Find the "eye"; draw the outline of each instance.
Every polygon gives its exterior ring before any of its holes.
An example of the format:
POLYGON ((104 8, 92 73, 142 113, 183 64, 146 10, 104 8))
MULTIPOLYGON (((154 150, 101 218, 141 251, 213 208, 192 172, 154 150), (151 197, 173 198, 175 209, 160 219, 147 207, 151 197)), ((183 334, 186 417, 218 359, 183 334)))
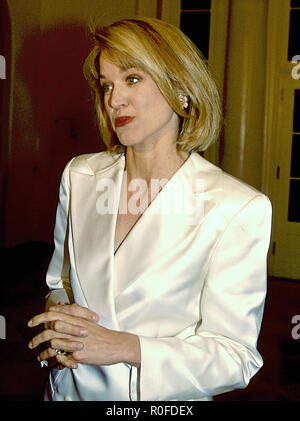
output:
POLYGON ((112 86, 109 84, 105 84, 105 83, 102 85, 101 86, 102 91, 104 94, 108 92, 112 89, 112 86))
POLYGON ((127 83, 128 81, 130 85, 134 85, 138 83, 141 79, 140 77, 133 75, 129 75, 131 76, 128 76, 126 80, 127 80, 127 83))

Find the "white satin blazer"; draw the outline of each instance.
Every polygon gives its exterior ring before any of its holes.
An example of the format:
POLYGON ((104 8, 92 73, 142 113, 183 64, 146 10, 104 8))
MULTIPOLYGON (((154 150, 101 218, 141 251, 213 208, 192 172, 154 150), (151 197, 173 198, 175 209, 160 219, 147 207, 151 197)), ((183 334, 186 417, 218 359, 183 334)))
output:
POLYGON ((192 153, 159 193, 134 226, 114 255, 114 236, 122 179, 125 173, 125 158, 123 154, 113 157, 104 152, 79 156, 69 162, 62 176, 55 228, 55 249, 47 274, 47 283, 51 291, 48 298, 48 306, 61 300, 70 301, 89 308, 99 314, 101 325, 108 328, 132 333, 139 336, 141 348, 141 365, 139 369, 126 363, 104 366, 80 365, 77 369, 52 370, 44 396, 45 400, 135 401, 210 400, 212 396, 238 388, 244 388, 263 363, 262 358, 257 349, 257 341, 261 325, 266 291, 266 260, 271 228, 271 207, 269 199, 258 191, 227 174, 196 153, 192 153), (176 197, 193 206, 177 210, 172 205, 167 212, 161 204, 169 203, 176 197), (108 184, 114 188, 106 197, 104 186, 108 184), (106 213, 101 210, 101 204, 108 209, 106 213))

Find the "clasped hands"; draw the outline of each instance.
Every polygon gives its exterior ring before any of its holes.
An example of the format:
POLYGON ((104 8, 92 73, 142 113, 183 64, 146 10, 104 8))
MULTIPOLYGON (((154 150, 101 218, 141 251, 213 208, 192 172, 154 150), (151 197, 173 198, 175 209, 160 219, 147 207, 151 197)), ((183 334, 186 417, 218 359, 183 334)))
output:
POLYGON ((49 311, 43 313, 35 316, 28 322, 28 327, 35 327, 44 323, 45 328, 42 332, 32 338, 28 345, 29 349, 33 349, 44 343, 48 342, 49 347, 42 351, 37 357, 38 361, 43 361, 55 357, 58 364, 58 368, 68 368, 77 369, 79 363, 95 365, 109 365, 124 362, 137 366, 140 366, 140 346, 138 336, 128 333, 107 329, 98 324, 99 316, 88 308, 82 307, 76 304, 66 305, 61 303, 55 306, 50 307, 49 311), (66 351, 67 355, 55 353, 57 349, 66 351))

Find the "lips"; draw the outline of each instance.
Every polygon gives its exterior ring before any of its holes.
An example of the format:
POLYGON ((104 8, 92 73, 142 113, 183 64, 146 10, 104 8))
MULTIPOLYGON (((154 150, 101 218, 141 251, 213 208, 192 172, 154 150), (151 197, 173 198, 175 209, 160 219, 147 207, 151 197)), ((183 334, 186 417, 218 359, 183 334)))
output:
POLYGON ((121 117, 117 117, 115 120, 115 126, 117 127, 121 127, 126 125, 132 121, 135 117, 127 116, 123 116, 121 117))

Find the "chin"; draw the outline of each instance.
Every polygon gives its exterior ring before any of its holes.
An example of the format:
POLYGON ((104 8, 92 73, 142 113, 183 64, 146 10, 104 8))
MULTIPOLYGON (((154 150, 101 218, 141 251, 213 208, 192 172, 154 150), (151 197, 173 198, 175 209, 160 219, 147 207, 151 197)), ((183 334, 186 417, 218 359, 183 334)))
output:
POLYGON ((119 141, 124 147, 131 146, 138 146, 138 145, 143 143, 133 139, 120 139, 119 137, 119 141))

